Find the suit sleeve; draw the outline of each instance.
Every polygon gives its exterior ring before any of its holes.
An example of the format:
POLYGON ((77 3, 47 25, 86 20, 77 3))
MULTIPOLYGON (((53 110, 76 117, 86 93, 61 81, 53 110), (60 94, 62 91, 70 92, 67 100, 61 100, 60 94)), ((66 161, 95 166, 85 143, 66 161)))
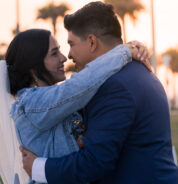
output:
POLYGON ((98 180, 104 176, 108 173, 114 170, 125 140, 126 140, 135 117, 135 104, 133 99, 127 89, 125 89, 119 80, 113 77, 111 77, 100 89, 95 96, 87 106, 88 118, 88 125, 86 133, 85 132, 84 147, 80 151, 60 158, 51 158, 47 160, 45 168, 46 176, 47 180, 49 184, 66 183, 68 184, 73 183, 79 184, 93 181, 98 180))

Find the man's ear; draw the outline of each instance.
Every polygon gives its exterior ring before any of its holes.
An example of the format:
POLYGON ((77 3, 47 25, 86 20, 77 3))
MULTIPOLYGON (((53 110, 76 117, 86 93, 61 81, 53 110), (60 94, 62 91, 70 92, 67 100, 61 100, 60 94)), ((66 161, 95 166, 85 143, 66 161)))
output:
POLYGON ((90 51, 93 52, 95 51, 98 45, 98 41, 96 36, 92 34, 89 34, 88 36, 88 40, 90 48, 90 51))

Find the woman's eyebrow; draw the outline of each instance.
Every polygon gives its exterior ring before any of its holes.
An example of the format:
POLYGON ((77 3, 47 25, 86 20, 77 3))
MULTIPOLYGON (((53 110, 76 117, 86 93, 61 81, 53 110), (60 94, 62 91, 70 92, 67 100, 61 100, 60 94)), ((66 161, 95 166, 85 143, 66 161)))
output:
POLYGON ((57 50, 61 47, 59 46, 57 47, 55 47, 50 50, 50 52, 52 52, 57 50))

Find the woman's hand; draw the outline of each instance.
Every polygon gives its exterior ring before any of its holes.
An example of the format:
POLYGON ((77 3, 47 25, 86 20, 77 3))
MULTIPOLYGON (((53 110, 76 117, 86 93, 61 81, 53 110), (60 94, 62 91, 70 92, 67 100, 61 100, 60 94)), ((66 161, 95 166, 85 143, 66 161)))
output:
POLYGON ((135 41, 130 41, 132 42, 128 42, 128 43, 124 45, 128 46, 131 52, 133 59, 137 60, 144 64, 146 68, 150 71, 152 71, 150 61, 150 57, 151 57, 149 52, 147 48, 147 47, 144 46, 141 42, 135 41))

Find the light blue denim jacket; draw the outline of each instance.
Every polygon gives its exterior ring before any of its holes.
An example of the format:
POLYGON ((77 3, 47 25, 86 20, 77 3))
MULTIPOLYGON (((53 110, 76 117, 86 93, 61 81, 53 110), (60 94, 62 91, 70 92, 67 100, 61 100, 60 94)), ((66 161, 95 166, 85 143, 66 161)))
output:
POLYGON ((76 111, 84 107, 96 93, 99 88, 110 76, 118 71, 128 63, 132 61, 130 50, 126 46, 120 45, 105 54, 86 65, 86 66, 81 72, 73 74, 70 79, 59 85, 44 87, 25 88, 19 91, 18 92, 18 98, 12 106, 11 115, 15 123, 16 132, 19 143, 29 150, 42 157, 60 157, 71 153, 79 149, 74 137, 71 133, 71 125, 73 120, 81 119, 76 111))

